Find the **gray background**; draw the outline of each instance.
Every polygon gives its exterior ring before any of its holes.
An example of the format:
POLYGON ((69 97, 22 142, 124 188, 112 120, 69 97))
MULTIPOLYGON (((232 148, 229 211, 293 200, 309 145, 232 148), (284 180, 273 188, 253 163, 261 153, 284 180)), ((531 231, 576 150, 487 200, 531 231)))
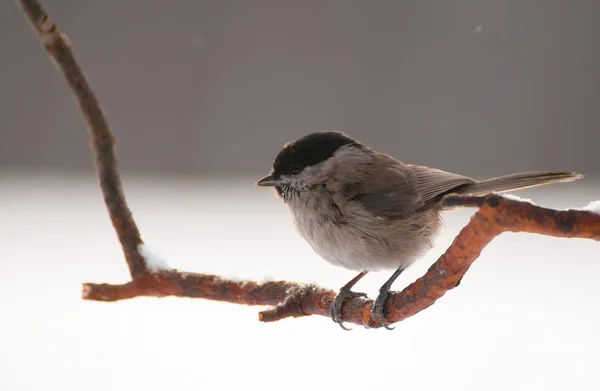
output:
MULTIPOLYGON (((316 130, 340 129, 379 149, 406 161, 440 167, 470 175, 498 174, 521 170, 555 168, 598 172, 597 154, 600 137, 600 1, 515 0, 493 1, 134 1, 47 1, 45 6, 71 40, 77 56, 104 107, 117 138, 121 168, 151 172, 260 175, 266 171, 280 146, 286 141, 316 130)), ((0 2, 0 167, 92 168, 85 127, 61 76, 54 70, 14 1, 0 2)))

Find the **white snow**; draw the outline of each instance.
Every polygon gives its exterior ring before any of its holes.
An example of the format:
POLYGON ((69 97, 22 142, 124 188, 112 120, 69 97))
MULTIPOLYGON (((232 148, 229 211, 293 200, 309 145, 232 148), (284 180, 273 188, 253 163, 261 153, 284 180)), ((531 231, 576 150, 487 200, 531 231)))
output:
POLYGON ((273 276, 269 275, 263 275, 262 278, 257 279, 257 282, 262 283, 264 283, 274 281, 276 280, 273 276))
POLYGON ((597 200, 589 203, 589 204, 579 210, 592 212, 595 213, 600 214, 600 201, 598 200, 597 200))
POLYGON ((242 288, 246 283, 251 282, 255 282, 261 284, 267 282, 275 281, 275 280, 272 276, 268 275, 264 275, 260 277, 250 277, 246 276, 246 277, 238 275, 239 276, 227 276, 221 275, 222 278, 233 282, 240 283, 241 283, 242 288))
POLYGON ((163 270, 167 270, 171 269, 164 257, 155 250, 145 244, 141 244, 138 246, 138 250, 143 257, 146 265, 150 272, 157 272, 163 270))
POLYGON ((251 278, 245 278, 242 276, 230 276, 220 275, 221 278, 237 283, 241 283, 243 284, 251 280, 251 278))
POLYGON ((537 205, 530 199, 521 197, 511 194, 505 193, 507 194, 502 194, 502 196, 508 199, 514 200, 516 201, 529 203, 533 205, 537 205))
POLYGON ((482 32, 483 28, 483 26, 481 25, 477 25, 474 30, 476 34, 478 34, 482 32))

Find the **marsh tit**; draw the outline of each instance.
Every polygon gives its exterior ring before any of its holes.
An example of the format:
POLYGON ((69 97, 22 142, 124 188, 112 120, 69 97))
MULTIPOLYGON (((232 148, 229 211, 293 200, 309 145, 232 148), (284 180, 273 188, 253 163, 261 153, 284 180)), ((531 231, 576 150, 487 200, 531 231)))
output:
POLYGON ((461 175, 423 166, 406 164, 384 153, 375 151, 359 141, 338 131, 324 131, 310 134, 285 144, 273 162, 271 173, 258 181, 255 185, 274 187, 278 195, 289 208, 297 231, 321 257, 331 264, 360 272, 355 278, 342 287, 331 307, 331 318, 344 329, 341 313, 343 301, 358 294, 350 289, 370 271, 395 270, 393 274, 381 288, 373 307, 372 318, 376 317, 388 328, 383 309, 392 284, 403 271, 431 248, 442 226, 440 199, 450 193, 467 194, 482 194, 507 191, 556 182, 566 182, 580 178, 579 173, 556 171, 518 173, 480 181, 461 175))

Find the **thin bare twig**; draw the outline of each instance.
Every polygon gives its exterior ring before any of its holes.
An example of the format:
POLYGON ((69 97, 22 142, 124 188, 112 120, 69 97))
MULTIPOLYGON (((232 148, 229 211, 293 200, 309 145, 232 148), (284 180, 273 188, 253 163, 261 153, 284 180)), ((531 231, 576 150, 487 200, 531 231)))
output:
POLYGON ((29 20, 40 41, 63 75, 72 91, 82 113, 86 121, 91 142, 91 148, 95 156, 95 164, 100 186, 111 220, 123 249, 132 278, 148 273, 142 257, 137 250, 139 244, 143 243, 139 231, 126 202, 117 168, 114 147, 114 139, 101 107, 85 77, 81 69, 75 60, 69 41, 43 9, 37 0, 18 0, 21 6, 29 20))
MULTIPOLYGON (((142 241, 122 191, 113 148, 114 140, 99 104, 74 58, 68 41, 35 0, 19 0, 40 40, 65 77, 77 100, 87 122, 101 189, 113 224, 123 248, 132 278, 130 282, 120 285, 87 283, 83 285, 83 298, 89 300, 114 301, 143 296, 173 296, 209 299, 249 305, 266 305, 275 307, 260 312, 259 319, 267 323, 289 317, 312 315, 329 316, 329 309, 337 292, 312 285, 283 281, 259 283, 251 281, 235 282, 218 276, 169 270, 150 273, 138 248, 142 241)), ((479 208, 448 249, 430 268, 427 273, 402 291, 391 294, 386 302, 384 313, 390 323, 401 321, 428 307, 449 290, 457 286, 471 265, 490 241, 503 232, 525 232, 565 238, 584 238, 600 240, 600 214, 578 210, 559 211, 540 207, 491 194, 483 197, 450 195, 442 201, 445 205, 475 207, 479 208)), ((357 297, 347 301, 342 308, 343 320, 371 327, 382 327, 378 320, 371 319, 372 299, 357 297)))

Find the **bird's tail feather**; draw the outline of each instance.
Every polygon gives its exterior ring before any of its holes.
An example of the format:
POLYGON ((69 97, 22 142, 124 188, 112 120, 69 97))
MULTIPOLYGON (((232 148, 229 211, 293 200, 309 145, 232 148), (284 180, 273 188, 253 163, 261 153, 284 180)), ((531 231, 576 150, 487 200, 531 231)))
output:
POLYGON ((471 194, 483 194, 493 192, 501 192, 537 186, 555 182, 568 182, 583 178, 583 175, 574 172, 556 171, 540 171, 536 172, 529 172, 507 175, 460 186, 448 193, 471 194))

